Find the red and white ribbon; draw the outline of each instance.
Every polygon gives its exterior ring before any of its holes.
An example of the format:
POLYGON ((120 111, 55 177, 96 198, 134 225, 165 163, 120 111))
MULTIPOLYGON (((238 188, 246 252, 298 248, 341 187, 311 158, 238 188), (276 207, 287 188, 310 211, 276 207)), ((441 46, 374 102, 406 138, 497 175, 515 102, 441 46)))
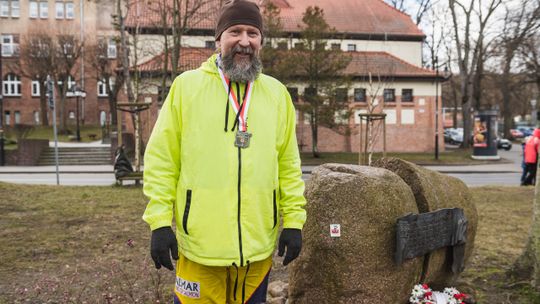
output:
MULTIPOLYGON (((245 96, 243 101, 244 105, 241 112, 239 116, 239 130, 245 132, 247 131, 247 119, 248 111, 252 94, 253 86, 253 82, 247 82, 246 84, 247 88, 247 92, 245 96)), ((238 99, 233 90, 231 89, 228 97, 235 112, 237 115, 240 108, 240 104, 238 99)), ((229 91, 229 80, 224 74, 218 63, 218 69, 223 85, 227 94, 229 91)))

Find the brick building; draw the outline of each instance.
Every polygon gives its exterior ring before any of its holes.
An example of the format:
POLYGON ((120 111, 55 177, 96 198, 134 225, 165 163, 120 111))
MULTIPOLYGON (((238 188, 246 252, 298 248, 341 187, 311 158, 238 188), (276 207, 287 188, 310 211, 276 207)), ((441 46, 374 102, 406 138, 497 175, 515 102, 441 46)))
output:
MULTIPOLYGON (((19 124, 34 125, 42 125, 42 119, 40 105, 40 93, 45 89, 45 85, 34 79, 23 75, 20 68, 23 64, 21 56, 21 47, 28 35, 42 33, 53 36, 60 34, 67 35, 73 35, 88 45, 98 40, 108 44, 108 59, 113 63, 116 57, 116 45, 112 38, 117 34, 112 26, 111 15, 114 11, 114 1, 51 0, 47 1, 43 0, 36 1, 0 0, 0 29, 2 48, 1 56, 2 64, 2 91, 3 95, 2 114, 4 126, 12 127, 19 124)), ((104 124, 108 122, 110 114, 105 85, 100 82, 96 73, 91 67, 89 53, 83 53, 69 76, 68 87, 72 88, 75 84, 86 92, 86 97, 80 103, 80 119, 83 124, 92 125, 104 124)), ((76 118, 76 99, 71 92, 66 95, 66 115, 68 124, 75 124, 76 118)), ((52 115, 48 109, 46 114, 49 119, 49 125, 52 124, 52 115)), ((58 103, 60 99, 56 90, 57 116, 59 109, 58 103)))
MULTIPOLYGON (((347 137, 325 127, 319 127, 319 151, 359 151, 359 113, 367 113, 368 103, 374 108, 373 113, 386 113, 387 147, 389 151, 424 152, 433 151, 435 146, 435 116, 436 72, 422 67, 422 46, 425 36, 408 15, 402 13, 380 0, 348 0, 332 1, 317 1, 316 5, 324 10, 326 22, 338 32, 327 40, 327 48, 340 49, 353 57, 345 72, 352 80, 351 85, 343 91, 349 102, 349 108, 353 114, 345 123, 350 125, 351 133, 347 137)), ((142 114, 143 128, 143 138, 147 138, 158 114, 160 83, 155 75, 161 71, 164 56, 157 41, 162 41, 159 30, 159 16, 149 3, 144 3, 128 14, 128 29, 133 30, 136 26, 141 33, 139 41, 140 53, 148 55, 140 57, 137 68, 149 84, 140 97, 153 105, 149 111, 142 114)), ((179 64, 180 71, 197 68, 214 50, 214 23, 216 19, 216 10, 207 10, 204 18, 191 25, 190 30, 182 36, 183 54, 179 64)), ((292 49, 299 41, 299 26, 302 22, 302 14, 308 6, 315 5, 311 0, 271 0, 280 10, 280 17, 285 30, 274 46, 283 49, 292 49)), ((302 113, 297 111, 297 129, 298 143, 303 151, 311 151, 311 131, 309 122, 302 113)), ((286 83, 293 97, 303 94, 307 86, 299 81, 295 83, 286 83)), ((377 150, 382 149, 382 139, 375 145, 377 150)), ((444 148, 443 137, 439 136, 439 146, 444 148)), ((439 129, 443 120, 439 114, 439 129)))

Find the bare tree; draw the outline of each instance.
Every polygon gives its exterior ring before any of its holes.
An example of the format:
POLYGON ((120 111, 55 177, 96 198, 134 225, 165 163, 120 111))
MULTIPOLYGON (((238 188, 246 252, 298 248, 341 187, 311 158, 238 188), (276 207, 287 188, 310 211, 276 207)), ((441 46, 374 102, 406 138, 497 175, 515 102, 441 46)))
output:
POLYGON ((524 60, 526 72, 530 81, 536 85, 536 93, 538 98, 540 94, 540 32, 537 31, 534 35, 530 36, 524 43, 521 48, 522 56, 524 60))
POLYGON ((161 86, 160 99, 164 100, 167 93, 165 89, 171 81, 180 71, 180 60, 182 48, 182 37, 192 29, 197 27, 201 22, 208 21, 217 8, 215 0, 154 0, 147 3, 149 10, 158 16, 154 26, 159 29, 162 37, 163 49, 162 48, 163 55, 161 63, 162 67, 161 75, 161 86))
POLYGON ((108 53, 109 51, 107 42, 103 39, 99 39, 88 44, 86 48, 87 54, 87 61, 93 69, 95 78, 95 80, 105 85, 109 106, 109 110, 111 114, 111 127, 116 129, 117 121, 117 111, 116 107, 118 95, 122 88, 124 83, 124 76, 121 66, 116 65, 118 62, 122 62, 122 58, 117 54, 116 59, 110 58, 108 53))
POLYGON ((83 43, 77 36, 70 33, 61 33, 56 36, 56 54, 54 63, 55 69, 54 78, 58 94, 60 98, 60 133, 67 133, 66 98, 71 87, 70 80, 75 80, 74 75, 77 71, 78 65, 78 61, 80 57, 83 46, 83 43))
POLYGON ((39 31, 30 33, 24 37, 21 44, 20 53, 21 64, 17 66, 21 75, 27 78, 37 81, 40 88, 39 92, 40 96, 40 121, 43 126, 48 126, 48 107, 46 95, 45 82, 47 78, 47 75, 54 75, 56 66, 55 63, 56 46, 54 41, 55 37, 51 33, 44 31, 39 31))
POLYGON ((502 53, 501 59, 502 73, 500 79, 500 83, 499 87, 501 91, 503 101, 502 106, 502 114, 504 121, 504 136, 507 137, 510 135, 509 131, 512 126, 513 116, 511 102, 511 94, 512 90, 510 78, 511 78, 511 69, 515 58, 521 45, 538 30, 540 17, 540 6, 537 0, 522 0, 519 4, 519 9, 517 10, 505 6, 506 11, 504 19, 504 26, 499 39, 499 44, 501 48, 500 52, 502 53))
POLYGON ((471 119, 474 91, 473 80, 478 63, 477 62, 483 57, 480 53, 484 50, 483 45, 487 25, 494 12, 503 0, 490 0, 486 8, 480 0, 471 0, 465 5, 460 0, 449 0, 449 6, 453 22, 454 38, 454 42, 457 53, 460 81, 461 104, 463 117, 463 126, 464 132, 463 143, 463 147, 470 148, 470 139, 469 135, 471 132, 471 119), (475 27, 475 18, 477 18, 476 30, 475 27))
POLYGON ((406 13, 411 16, 416 25, 419 25, 422 21, 423 17, 431 10, 433 6, 437 1, 435 0, 387 0, 388 3, 398 10, 402 12, 406 13))

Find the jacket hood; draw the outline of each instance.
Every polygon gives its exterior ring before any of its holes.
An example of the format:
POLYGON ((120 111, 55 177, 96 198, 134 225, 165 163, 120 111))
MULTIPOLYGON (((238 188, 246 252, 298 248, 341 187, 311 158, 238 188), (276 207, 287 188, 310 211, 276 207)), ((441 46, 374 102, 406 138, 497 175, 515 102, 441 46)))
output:
POLYGON ((540 138, 540 128, 539 130, 538 128, 534 130, 533 135, 535 137, 540 138))
POLYGON ((216 63, 217 58, 218 54, 214 54, 210 57, 206 60, 206 61, 202 63, 200 69, 206 72, 213 74, 219 74, 218 71, 216 63))

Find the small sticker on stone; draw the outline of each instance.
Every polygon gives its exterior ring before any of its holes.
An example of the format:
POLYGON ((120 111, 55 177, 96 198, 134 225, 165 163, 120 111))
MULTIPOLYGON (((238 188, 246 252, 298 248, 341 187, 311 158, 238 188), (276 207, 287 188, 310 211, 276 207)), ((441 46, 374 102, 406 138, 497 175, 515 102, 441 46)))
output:
POLYGON ((340 237, 341 235, 341 231, 340 224, 331 224, 330 227, 330 236, 333 237, 340 237))

